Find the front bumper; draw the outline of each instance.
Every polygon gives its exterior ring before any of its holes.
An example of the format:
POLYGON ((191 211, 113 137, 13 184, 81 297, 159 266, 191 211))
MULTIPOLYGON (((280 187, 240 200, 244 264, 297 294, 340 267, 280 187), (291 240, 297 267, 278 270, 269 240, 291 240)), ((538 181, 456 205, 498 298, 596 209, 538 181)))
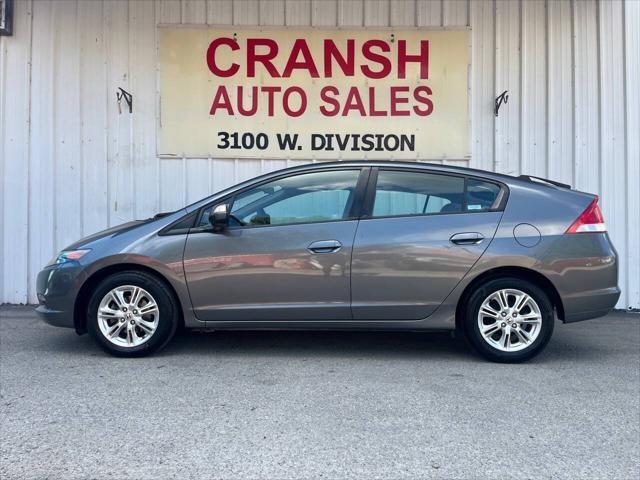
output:
POLYGON ((43 321, 53 326, 70 328, 74 328, 74 323, 73 312, 61 311, 54 310, 50 309, 45 305, 39 305, 36 309, 37 313, 43 321))
POLYGON ((76 296, 84 280, 83 268, 76 262, 69 263, 47 266, 38 274, 36 282, 36 289, 39 305, 36 310, 39 316, 48 324, 61 327, 74 328, 74 311, 76 296))

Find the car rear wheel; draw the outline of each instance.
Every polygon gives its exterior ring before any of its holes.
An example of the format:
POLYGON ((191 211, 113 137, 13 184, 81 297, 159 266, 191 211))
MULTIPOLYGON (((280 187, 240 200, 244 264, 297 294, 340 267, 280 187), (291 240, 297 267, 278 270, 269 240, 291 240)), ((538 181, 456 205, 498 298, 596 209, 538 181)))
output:
POLYGON ((87 317, 88 331, 97 343, 106 351, 114 356, 135 357, 147 355, 163 347, 175 333, 178 322, 178 308, 172 294, 163 282, 148 273, 130 271, 112 275, 103 280, 94 291, 88 304, 87 317))
POLYGON ((508 363, 516 363, 526 361, 541 352, 551 338, 554 325, 554 315, 553 306, 547 295, 536 285, 528 281, 517 278, 502 278, 490 280, 479 286, 471 295, 463 318, 465 334, 472 345, 481 355, 492 361, 508 363))

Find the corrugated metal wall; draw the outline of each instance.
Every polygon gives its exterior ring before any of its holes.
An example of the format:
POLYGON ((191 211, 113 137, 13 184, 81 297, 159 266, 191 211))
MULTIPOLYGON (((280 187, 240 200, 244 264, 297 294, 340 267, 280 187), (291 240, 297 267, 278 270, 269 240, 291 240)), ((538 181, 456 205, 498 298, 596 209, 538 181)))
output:
MULTIPOLYGON (((215 24, 262 25, 470 27, 472 31, 471 115, 472 119, 472 166, 512 174, 527 173, 550 177, 600 194, 609 229, 621 257, 620 283, 624 291, 618 307, 640 307, 640 35, 640 2, 633 0, 514 1, 504 0, 292 0, 44 1, 16 0, 14 36, 0 39, 0 194, 2 274, 0 278, 0 302, 35 302, 34 281, 36 273, 57 250, 79 237, 129 219, 149 216, 158 211, 174 209, 230 184, 293 163, 283 160, 158 159, 156 155, 156 128, 158 115, 157 24, 215 24), (119 115, 114 101, 117 86, 134 93, 134 113, 119 115), (504 90, 509 90, 509 102, 495 119, 492 109, 495 96, 504 90)), ((448 161, 466 165, 466 159, 448 161)))

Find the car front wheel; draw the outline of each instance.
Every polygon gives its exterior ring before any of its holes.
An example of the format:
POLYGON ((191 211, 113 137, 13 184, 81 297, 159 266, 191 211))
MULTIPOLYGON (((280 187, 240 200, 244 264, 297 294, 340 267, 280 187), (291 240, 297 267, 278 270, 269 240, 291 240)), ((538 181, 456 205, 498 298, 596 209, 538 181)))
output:
POLYGON ((554 325, 554 313, 553 306, 547 295, 536 285, 520 278, 502 278, 490 280, 479 286, 471 295, 463 318, 465 334, 472 345, 481 355, 492 361, 508 363, 523 362, 540 353, 551 338, 554 325))
POLYGON ((178 308, 171 293, 165 284, 153 276, 142 272, 131 271, 112 275, 103 280, 94 291, 88 304, 87 317, 88 331, 97 343, 106 351, 114 356, 135 357, 147 355, 163 347, 175 333, 178 322, 178 308))

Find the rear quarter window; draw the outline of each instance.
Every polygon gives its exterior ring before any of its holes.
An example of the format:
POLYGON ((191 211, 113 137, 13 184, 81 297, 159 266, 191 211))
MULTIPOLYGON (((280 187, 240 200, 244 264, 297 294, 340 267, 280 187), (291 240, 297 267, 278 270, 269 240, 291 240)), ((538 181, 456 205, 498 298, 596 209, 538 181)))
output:
POLYGON ((467 182, 466 201, 466 209, 469 213, 485 211, 495 209, 500 202, 501 194, 501 188, 498 184, 469 178, 467 182))

